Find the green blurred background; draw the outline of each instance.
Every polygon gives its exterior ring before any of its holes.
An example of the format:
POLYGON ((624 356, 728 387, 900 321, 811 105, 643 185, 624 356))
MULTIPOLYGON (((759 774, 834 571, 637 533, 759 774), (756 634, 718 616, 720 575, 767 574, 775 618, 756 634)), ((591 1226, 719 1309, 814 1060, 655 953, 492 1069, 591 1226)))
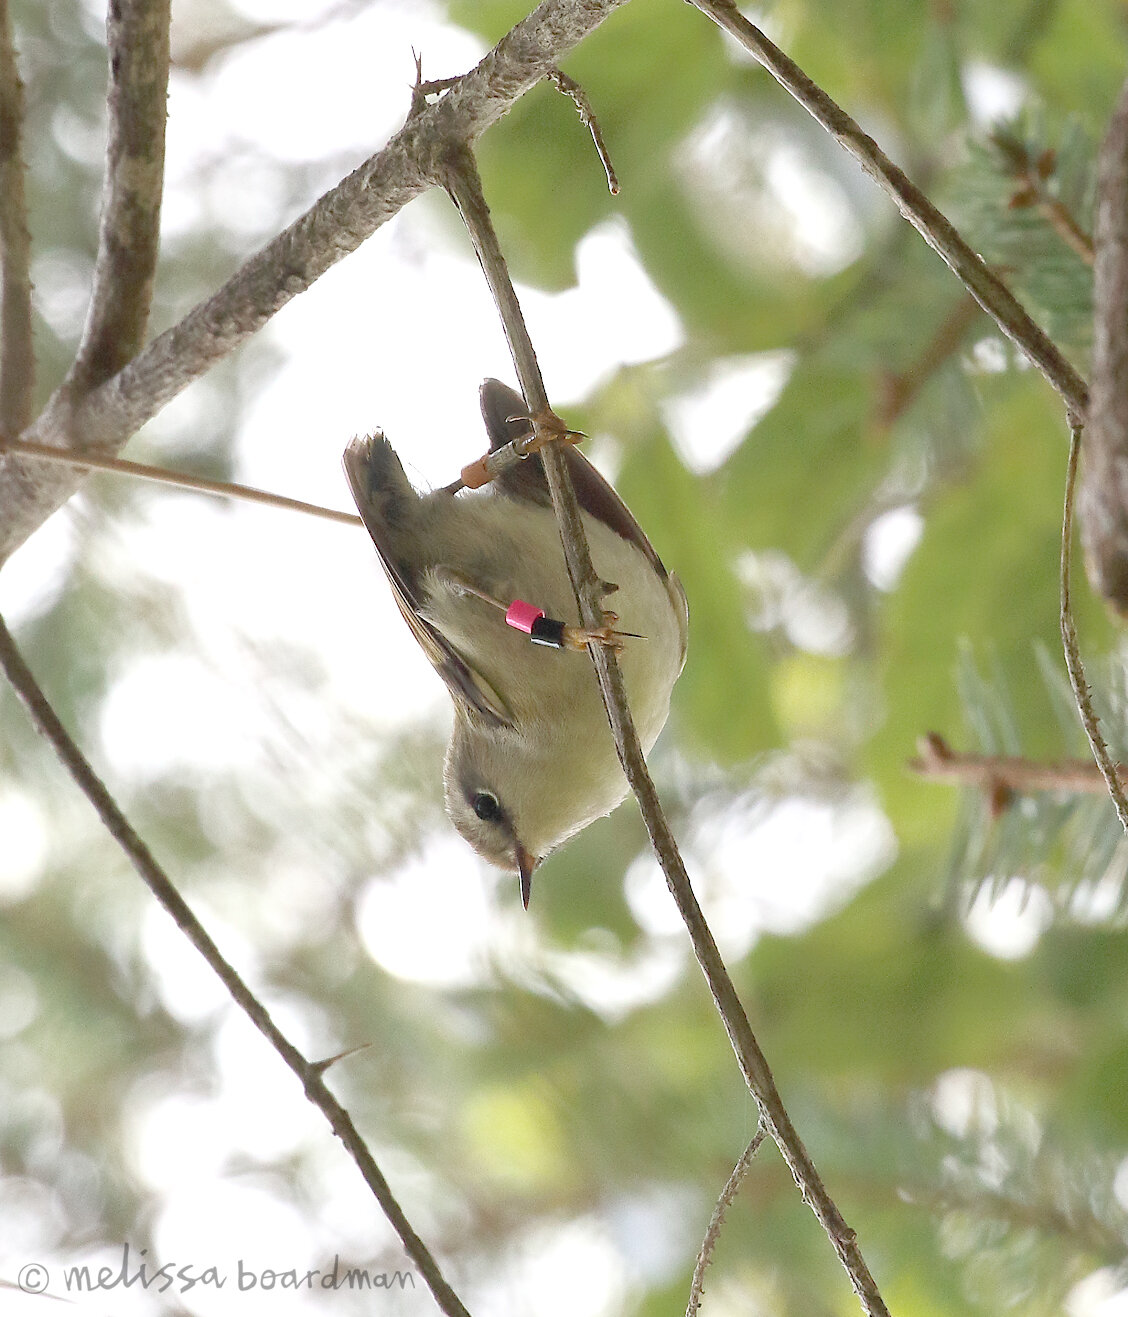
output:
MULTIPOLYGON (((792 1115, 896 1314, 1128 1313, 1128 993, 1124 843, 1104 797, 1016 798, 995 818, 977 792, 923 781, 906 769, 919 737, 934 730, 960 749, 1054 758, 1085 753, 1059 657, 1057 579, 1066 438, 1062 407, 876 189, 784 92, 688 4, 633 0, 565 61, 595 106, 623 188, 613 199, 571 104, 544 86, 527 96, 480 144, 481 174, 515 278, 553 294, 572 287, 580 242, 594 230, 618 235, 681 326, 674 348, 593 374, 565 409, 689 593, 691 651, 653 767, 705 906, 792 1115)), ((0 574, 0 598, 55 705, 228 954, 312 1057, 370 1043, 330 1074, 405 1205, 473 1312, 678 1314, 713 1200, 755 1127, 753 1109, 628 804, 548 862, 526 918, 508 881, 479 872, 450 836, 439 806, 442 715, 391 725, 370 712, 397 703, 377 631, 346 637, 372 690, 364 712, 340 688, 312 600, 351 623, 368 605, 334 573, 374 569, 338 566, 339 532, 286 521, 293 557, 268 544, 265 520, 193 522, 189 497, 140 491, 99 477, 0 574), (219 630, 208 610, 210 553, 238 583, 219 630), (194 736, 194 700, 231 734, 194 736), (136 698, 188 714, 148 726, 136 698)), ((407 1265, 330 1134, 166 924, 4 690, 0 698, 0 1262, 81 1261, 128 1241, 160 1260, 207 1262, 223 1242, 266 1265, 407 1265)), ((1007 280, 1082 371, 1088 367, 1090 272, 1022 193, 1014 160, 1044 161, 1043 190, 1092 230, 1093 156, 1127 67, 1128 13, 1120 0, 770 1, 757 11, 768 32, 920 182, 1007 280)), ((177 10, 170 145, 186 105, 205 144, 207 97, 252 66, 302 102, 312 144, 283 151, 254 137, 254 115, 171 179, 154 327, 169 325, 390 132, 406 105, 416 30, 431 77, 449 73, 428 52, 484 50, 528 10, 521 0, 251 8, 201 0, 177 10), (403 72, 367 122, 333 107, 334 51, 386 40, 403 72)), ((41 397, 61 378, 77 337, 95 238, 105 60, 97 10, 14 3, 27 98, 41 397)), ((706 1313, 849 1314, 857 1302, 775 1150, 763 1148, 733 1209, 706 1284, 706 1313)), ((303 369, 272 329, 150 425, 131 453, 219 476, 247 471, 247 428, 281 372, 303 369)), ((356 304, 347 328, 310 292, 311 332, 330 342, 426 298, 447 321, 438 252, 470 269, 455 217, 434 197, 377 254, 406 268, 404 306, 355 276, 336 291, 356 304)), ((372 1297, 195 1293, 109 1295, 113 1312, 373 1312, 372 1297)), ((1120 636, 1079 581, 1079 625, 1112 752, 1124 743, 1125 650, 1120 636)), ((398 386, 376 348, 368 387, 374 426, 398 386)), ((331 478, 348 433, 327 424, 310 459, 331 478)), ((416 347, 441 392, 459 349, 421 341, 416 347)), ((431 1311, 423 1290, 380 1297, 380 1311, 431 1311)))

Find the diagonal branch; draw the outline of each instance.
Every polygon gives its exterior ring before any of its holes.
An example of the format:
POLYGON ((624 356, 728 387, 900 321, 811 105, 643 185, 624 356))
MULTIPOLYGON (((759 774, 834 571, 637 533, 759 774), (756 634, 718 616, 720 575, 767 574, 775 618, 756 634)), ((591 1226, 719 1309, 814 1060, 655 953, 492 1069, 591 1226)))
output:
MULTIPOLYGON (((1081 432, 1090 404, 1088 387, 1070 363, 949 221, 836 102, 741 13, 734 0, 689 0, 749 51, 858 162, 893 199, 903 215, 955 273, 969 293, 1036 366, 1065 402, 1072 431, 1064 518, 1061 581, 1061 627, 1070 679, 1090 744, 1123 826, 1128 832, 1128 802, 1098 727, 1085 680, 1070 603, 1070 564, 1073 490, 1081 432)), ((1095 585, 1114 606, 1128 613, 1128 363, 1128 342, 1122 330, 1128 301, 1128 87, 1126 83, 1101 152, 1096 240, 1094 385, 1091 445, 1084 495, 1085 532, 1095 585)))
MULTIPOLYGON (((612 650, 598 645, 591 650, 620 759, 668 885, 689 932, 694 951, 763 1124, 776 1142, 804 1197, 823 1226, 864 1308, 871 1317, 887 1317, 887 1309, 850 1228, 826 1189, 789 1116, 697 899, 651 778, 632 719, 620 667, 612 650)), ((550 413, 539 366, 482 192, 476 165, 468 149, 448 153, 445 182, 465 222, 495 302, 534 424, 550 413)), ((593 565, 567 463, 556 442, 548 442, 540 449, 560 529, 567 566, 585 627, 598 627, 603 623, 601 583, 593 565)))
POLYGON ((348 1113, 326 1086, 323 1077, 324 1063, 310 1063, 276 1025, 266 1009, 225 958, 139 835, 137 834, 58 717, 24 661, 5 622, 0 617, 0 666, 36 724, 151 892, 221 980, 231 996, 301 1082, 308 1098, 325 1116, 357 1166, 413 1262, 418 1266, 442 1311, 450 1317, 469 1317, 466 1309, 443 1276, 430 1251, 415 1232, 348 1113))
POLYGON ((1088 402, 1087 385, 1061 352, 945 216, 863 130, 823 89, 741 14, 734 0, 689 0, 735 39, 855 158, 864 170, 891 196, 901 212, 958 277, 965 288, 1042 373, 1075 415, 1084 416, 1088 402))
POLYGON ((221 481, 119 458, 101 457, 94 454, 75 454, 69 451, 19 440, 0 441, 0 452, 18 453, 41 460, 86 470, 114 473, 181 489, 282 508, 338 523, 363 527, 363 522, 358 515, 233 482, 221 481))
MULTIPOLYGON (((317 201, 314 206, 244 264, 221 289, 144 348, 129 364, 76 405, 65 392, 56 395, 26 437, 33 441, 77 448, 115 449, 182 390, 263 327, 278 310, 359 245, 406 204, 439 181, 442 152, 453 142, 473 142, 625 0, 544 0, 440 100, 415 114, 385 147, 317 201)), ((57 474, 10 459, 0 459, 0 563, 80 485, 82 476, 72 473, 57 474)))
POLYGON ((1082 439, 1082 426, 1078 421, 1072 421, 1064 498, 1060 568, 1060 627, 1067 670, 1075 700, 1094 760, 1106 784, 1122 827, 1128 833, 1128 799, 1114 763, 1099 728, 1099 719, 1093 707, 1083 664, 1073 611, 1071 591, 1074 497, 1078 463, 1082 439))
POLYGON ((30 265, 30 238, 27 222, 22 145, 24 110, 23 88, 17 65, 8 0, 0 0, 0 431, 11 433, 21 430, 31 421, 35 371, 32 328, 30 265))
POLYGON ((559 69, 549 71, 548 78, 558 90, 573 101, 581 121, 590 133, 598 155, 606 174, 609 191, 613 196, 620 192, 620 185, 606 146, 598 120, 581 85, 559 69))
POLYGON ((1094 264, 1093 240, 1049 182, 1057 167, 1057 152, 1050 148, 1039 149, 1012 129, 1000 125, 989 131, 987 139, 1003 171, 1014 180, 1015 186, 1009 199, 1008 208, 1014 210, 1033 208, 1062 242, 1090 267, 1094 264))
POLYGON ((1027 193, 1038 212, 1063 243, 1068 247, 1087 265, 1093 267, 1095 259, 1093 239, 1083 228, 1065 203, 1050 191, 1045 180, 1036 168, 1028 168, 1025 175, 1027 193))
POLYGON ((704 1278, 706 1270, 712 1259, 728 1207, 732 1205, 755 1156, 766 1134, 765 1128, 760 1126, 738 1160, 716 1203, 705 1233, 694 1268, 686 1317, 695 1317, 699 1311, 704 1291, 704 1278))
POLYGON ((887 375, 879 384, 876 423, 883 430, 889 430, 911 407, 925 386, 950 357, 959 350, 969 330, 978 320, 980 308, 971 295, 963 294, 950 309, 917 359, 902 373, 887 375))

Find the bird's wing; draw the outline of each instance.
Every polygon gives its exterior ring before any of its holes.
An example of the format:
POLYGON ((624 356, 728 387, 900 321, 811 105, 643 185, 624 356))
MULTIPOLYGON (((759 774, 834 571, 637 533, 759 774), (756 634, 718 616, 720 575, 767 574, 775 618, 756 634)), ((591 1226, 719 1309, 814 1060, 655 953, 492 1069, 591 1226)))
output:
POLYGON ((670 572, 667 578, 666 584, 678 623, 680 643, 680 654, 679 669, 684 666, 688 645, 689 611, 688 599, 681 581, 676 572, 670 572))
POLYGON ((477 717, 495 726, 512 724, 512 715, 494 688, 451 643, 439 628, 422 616, 418 584, 409 579, 397 563, 389 538, 387 525, 372 509, 368 488, 369 440, 353 441, 345 451, 343 462, 346 477, 362 520, 372 539, 401 614, 421 648, 446 685, 455 702, 477 717))
MULTIPOLYGON (((578 449, 567 444, 563 449, 580 507, 639 549, 662 579, 666 581, 668 573, 644 531, 618 493, 578 449)), ((480 403, 492 451, 529 432, 528 408, 520 395, 496 379, 488 379, 480 386, 480 403)), ((494 483, 501 495, 551 506, 551 500, 540 454, 535 454, 499 474, 494 483)))

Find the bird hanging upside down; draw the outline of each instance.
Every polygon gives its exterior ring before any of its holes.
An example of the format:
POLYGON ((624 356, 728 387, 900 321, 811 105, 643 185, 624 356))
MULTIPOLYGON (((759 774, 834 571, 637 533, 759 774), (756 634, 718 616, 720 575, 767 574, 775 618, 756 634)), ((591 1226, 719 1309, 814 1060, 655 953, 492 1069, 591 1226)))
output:
MULTIPOLYGON (((455 719, 444 768, 445 807, 456 828, 485 859, 519 873, 523 904, 528 905, 533 870, 549 851, 621 802, 628 792, 591 663, 574 651, 599 642, 618 649, 630 706, 644 752, 651 748, 668 717, 671 691, 685 661, 688 625, 687 599, 676 575, 667 572, 644 532, 617 493, 575 447, 564 447, 596 570, 612 594, 615 612, 605 614, 606 627, 588 632, 580 624, 541 458, 537 452, 503 470, 486 488, 460 495, 444 489, 421 495, 411 486, 391 445, 380 433, 351 441, 342 458, 352 494, 377 550, 401 612, 453 699, 455 719)), ((481 406, 492 453, 531 430, 527 407, 520 395, 492 378, 480 387, 481 406)))

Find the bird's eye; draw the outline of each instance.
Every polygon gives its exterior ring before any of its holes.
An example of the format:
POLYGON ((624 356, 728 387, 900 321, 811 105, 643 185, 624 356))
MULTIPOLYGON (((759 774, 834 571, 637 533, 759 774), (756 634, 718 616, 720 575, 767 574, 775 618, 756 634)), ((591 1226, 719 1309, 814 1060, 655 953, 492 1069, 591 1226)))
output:
POLYGON ((497 821, 501 816, 501 808, 497 797, 488 791, 478 791, 472 798, 472 808, 479 819, 488 822, 497 821))

